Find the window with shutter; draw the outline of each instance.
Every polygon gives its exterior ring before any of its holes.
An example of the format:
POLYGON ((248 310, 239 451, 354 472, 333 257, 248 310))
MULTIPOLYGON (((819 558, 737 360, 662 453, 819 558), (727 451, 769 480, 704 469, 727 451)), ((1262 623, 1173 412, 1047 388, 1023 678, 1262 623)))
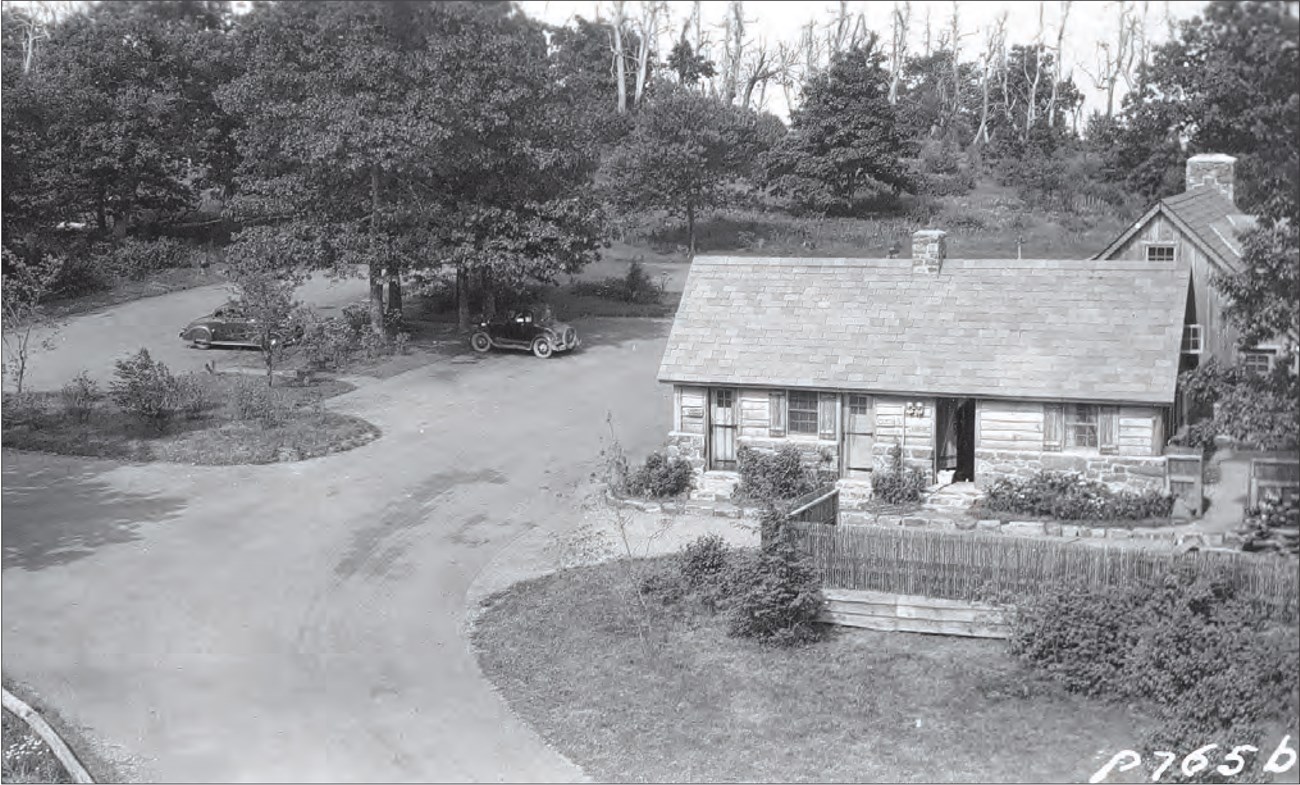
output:
POLYGON ((769 396, 770 419, 769 436, 775 438, 784 437, 786 433, 786 395, 784 391, 770 391, 769 396))
POLYGON ((1053 451, 1060 451, 1062 446, 1062 433, 1064 429, 1064 416, 1063 407, 1058 404, 1045 404, 1044 409, 1044 450, 1053 451))
POLYGON ((819 425, 818 430, 819 438, 825 440, 835 440, 837 431, 836 424, 838 403, 839 397, 833 393, 821 393, 819 397, 818 418, 819 425))
POLYGON ((1100 406, 1098 410, 1098 443, 1099 451, 1104 454, 1113 454, 1118 452, 1119 433, 1119 418, 1118 407, 1108 406, 1100 406))

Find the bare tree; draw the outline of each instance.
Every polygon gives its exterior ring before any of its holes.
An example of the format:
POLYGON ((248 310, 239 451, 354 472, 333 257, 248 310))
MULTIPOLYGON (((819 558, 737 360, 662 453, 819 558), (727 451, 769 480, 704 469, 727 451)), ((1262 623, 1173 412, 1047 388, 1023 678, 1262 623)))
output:
POLYGON ((990 104, 990 88, 996 72, 1002 66, 1005 54, 1006 29, 1008 12, 1004 10, 996 19, 993 25, 986 33, 985 46, 980 58, 981 76, 981 108, 980 123, 971 143, 985 143, 989 142, 988 120, 990 104))
POLYGON ((54 332, 58 330, 58 324, 49 318, 44 311, 41 301, 50 294, 63 266, 63 257, 47 256, 33 262, 5 247, 3 251, 5 273, 0 284, 0 302, 2 313, 3 364, 4 370, 14 383, 17 395, 22 396, 27 373, 34 349, 52 349, 54 332), (45 338, 37 339, 38 331, 46 332, 45 338))
POLYGON ((951 47, 951 66, 950 71, 952 82, 951 120, 955 120, 960 111, 961 101, 960 56, 962 38, 968 37, 973 34, 961 32, 959 9, 959 3, 954 0, 948 28, 941 42, 941 51, 944 47, 944 42, 951 47))
POLYGON ((1097 68, 1095 73, 1084 68, 1085 73, 1089 75, 1095 87, 1106 91, 1106 117, 1113 117, 1116 87, 1122 78, 1128 84, 1137 53, 1136 38, 1141 25, 1141 21, 1126 0, 1116 0, 1118 24, 1114 46, 1108 41, 1097 42, 1097 68))
POLYGON ((769 81, 780 78, 784 65, 782 60, 770 51, 766 39, 760 37, 746 62, 745 75, 741 106, 746 108, 750 106, 752 97, 756 87, 760 93, 756 107, 762 109, 765 105, 765 97, 766 87, 769 81))
POLYGON ((623 36, 623 29, 626 21, 625 8, 625 0, 613 0, 613 6, 614 14, 612 22, 612 45, 611 50, 614 58, 613 69, 617 84, 617 111, 621 114, 627 111, 626 69, 623 36))
POLYGON ((925 10, 925 23, 923 43, 923 49, 925 57, 929 57, 932 51, 932 26, 931 9, 928 3, 925 10))
POLYGON ((721 88, 721 97, 729 104, 735 99, 739 88, 741 68, 745 45, 745 22, 742 0, 730 0, 723 27, 724 33, 724 42, 721 72, 722 83, 721 88))
POLYGON ((1025 133, 1027 137, 1037 118, 1037 96, 1042 74, 1042 67, 1044 24, 1044 3, 1040 0, 1039 4, 1038 27, 1033 43, 1034 56, 1033 61, 1033 72, 1031 77, 1029 70, 1029 57, 1022 58, 1022 67, 1026 81, 1029 86, 1029 94, 1027 102, 1025 118, 1025 133))
POLYGON ((905 0, 902 8, 895 2, 892 14, 892 33, 890 55, 890 62, 891 78, 888 99, 891 104, 897 103, 899 85, 904 68, 907 54, 907 42, 911 18, 911 2, 905 0))
POLYGON ((1052 77, 1051 92, 1048 107, 1048 128, 1055 126, 1056 107, 1058 100, 1059 86, 1062 80, 1063 42, 1072 5, 1071 0, 1061 0, 1061 11, 1062 15, 1057 30, 1056 44, 1054 50, 1054 67, 1052 77))
POLYGON ((640 105, 648 77, 651 51, 655 46, 659 37, 662 18, 667 16, 667 5, 660 0, 643 0, 640 4, 640 14, 638 20, 637 70, 634 93, 634 104, 640 105))
POLYGON ((22 74, 30 73, 35 64, 37 55, 41 42, 50 39, 50 27, 62 17, 79 10, 76 4, 59 0, 34 0, 12 10, 12 19, 22 38, 23 63, 22 74))

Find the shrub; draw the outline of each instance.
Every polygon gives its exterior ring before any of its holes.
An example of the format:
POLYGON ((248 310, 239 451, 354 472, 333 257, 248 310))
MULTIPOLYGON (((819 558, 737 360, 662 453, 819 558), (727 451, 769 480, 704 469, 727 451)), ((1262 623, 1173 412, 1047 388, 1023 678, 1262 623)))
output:
POLYGON ((1044 516, 1068 520, 1133 520, 1166 517, 1172 512, 1173 496, 1159 491, 1112 491, 1103 483, 1085 478, 1074 472, 1039 471, 1025 479, 1003 478, 992 483, 979 503, 980 507, 989 511, 1044 516))
POLYGON ((308 317, 303 324, 303 333, 298 345, 309 367, 316 369, 336 369, 342 367, 360 347, 360 332, 347 317, 334 317, 323 319, 308 317))
POLYGON ((282 392, 277 389, 268 386, 253 378, 241 378, 234 388, 233 400, 237 417, 242 420, 257 421, 267 426, 273 426, 283 423, 287 418, 289 411, 289 405, 282 392))
POLYGON ((111 399, 123 410, 161 428, 176 412, 176 381, 164 363, 153 361, 146 348, 141 348, 138 353, 128 359, 116 361, 115 379, 110 383, 109 392, 111 399))
POLYGON ((793 498, 812 490, 817 486, 814 472, 804 465, 800 451, 792 445, 785 445, 774 452, 765 452, 743 445, 737 450, 737 462, 740 479, 736 492, 739 497, 762 502, 770 502, 793 498))
POLYGON ((779 538, 776 542, 760 551, 757 559, 744 565, 744 569, 734 574, 736 596, 728 617, 728 633, 734 636, 752 638, 764 643, 779 645, 794 645, 817 640, 821 631, 816 621, 823 605, 820 583, 810 561, 801 555, 792 543, 779 538))
POLYGON ((367 327, 362 331, 359 342, 359 346, 366 359, 370 360, 377 359, 391 353, 391 344, 386 335, 377 333, 367 327))
POLYGON ((598 281, 585 281, 575 283, 569 288, 574 294, 597 297, 635 304, 656 304, 662 302, 663 288, 655 283, 645 271, 641 261, 632 261, 624 278, 611 277, 598 281))
POLYGON ((897 443, 890 450, 888 467, 883 471, 872 473, 872 497, 890 504, 900 505, 919 501, 928 483, 926 475, 917 469, 905 466, 903 462, 901 445, 897 443))
POLYGON ((1255 507, 1248 511, 1243 526, 1245 536, 1242 548, 1247 551, 1278 550, 1300 554, 1300 496, 1293 496, 1285 500, 1273 496, 1261 499, 1255 507))
POLYGON ((688 491, 692 487, 693 469, 689 462, 683 459, 666 457, 661 451, 654 451, 646 457, 644 465, 628 474, 624 487, 625 492, 631 495, 652 498, 662 498, 675 497, 688 491))
POLYGON ((1100 591, 1082 591, 1070 585, 1060 586, 1022 605, 1014 622, 1011 653, 1050 674, 1074 692, 1123 700, 1142 699, 1154 702, 1161 724, 1149 741, 1160 749, 1194 749, 1209 739, 1232 738, 1234 743, 1257 734, 1260 724, 1293 711, 1300 682, 1294 664, 1300 645, 1292 630, 1270 624, 1263 613, 1216 574, 1181 569, 1161 579, 1100 591))
POLYGON ((717 585, 722 579, 728 564, 728 546, 721 536, 714 534, 707 534, 686 545, 681 554, 679 565, 682 578, 688 586, 695 588, 710 585, 717 585))
POLYGON ((96 402, 102 398, 102 393, 97 382, 90 378, 86 371, 82 371, 62 387, 60 394, 64 410, 77 422, 86 422, 92 413, 96 402))
POLYGON ((188 419, 197 419, 213 406, 208 379, 205 374, 196 372, 186 372, 175 378, 174 402, 175 410, 188 419))

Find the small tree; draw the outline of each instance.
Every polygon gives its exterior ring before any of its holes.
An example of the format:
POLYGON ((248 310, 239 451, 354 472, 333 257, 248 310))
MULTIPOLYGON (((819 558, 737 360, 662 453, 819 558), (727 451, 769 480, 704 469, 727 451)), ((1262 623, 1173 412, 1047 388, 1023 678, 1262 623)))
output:
POLYGON ((6 248, 3 251, 3 275, 0 284, 0 301, 2 301, 3 325, 4 370, 14 382, 17 394, 22 395, 33 348, 51 348, 53 333, 34 341, 38 328, 57 330, 58 324, 47 316, 42 309, 41 301, 51 290, 63 265, 63 258, 48 255, 32 261, 6 248))
POLYGON ((293 296, 296 289, 305 279, 300 269, 286 261, 284 242, 273 227, 258 227, 243 231, 228 253, 228 277, 234 285, 245 314, 251 318, 257 342, 262 351, 266 367, 268 387, 273 385, 275 364, 283 349, 283 343, 293 328, 298 305, 293 296))

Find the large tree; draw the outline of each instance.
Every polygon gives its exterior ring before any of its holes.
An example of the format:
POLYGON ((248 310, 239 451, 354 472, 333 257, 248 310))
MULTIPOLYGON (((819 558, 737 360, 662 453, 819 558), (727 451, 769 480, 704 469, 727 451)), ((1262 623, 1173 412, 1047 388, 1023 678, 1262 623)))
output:
POLYGON ((791 117, 791 131, 767 158, 766 179, 772 193, 789 198, 799 207, 822 213, 845 213, 851 210, 855 199, 867 193, 910 191, 915 186, 901 158, 915 155, 916 144, 899 133, 894 105, 889 102, 890 76, 883 66, 885 56, 877 50, 874 34, 865 43, 836 55, 828 68, 814 76, 805 87, 802 105, 791 117))
POLYGON ((610 200, 625 210, 660 209, 686 220, 689 249, 695 253, 695 223, 704 210, 724 205, 734 185, 748 174, 748 166, 771 141, 773 127, 756 113, 734 107, 717 97, 706 95, 679 84, 661 83, 638 114, 632 131, 610 157, 607 167, 610 200))
POLYGON ((223 92, 222 101, 245 120, 239 138, 244 164, 235 207, 247 218, 275 225, 305 245, 305 258, 341 271, 362 263, 369 273, 372 325, 382 331, 386 283, 389 310, 400 313, 401 272, 451 264, 457 271, 462 327, 467 327, 469 281, 484 270, 509 283, 578 268, 595 255, 600 227, 599 213, 586 188, 593 166, 590 136, 563 107, 563 94, 548 77, 547 46, 541 27, 517 14, 505 3, 282 3, 257 8, 243 26, 249 68, 223 92))

